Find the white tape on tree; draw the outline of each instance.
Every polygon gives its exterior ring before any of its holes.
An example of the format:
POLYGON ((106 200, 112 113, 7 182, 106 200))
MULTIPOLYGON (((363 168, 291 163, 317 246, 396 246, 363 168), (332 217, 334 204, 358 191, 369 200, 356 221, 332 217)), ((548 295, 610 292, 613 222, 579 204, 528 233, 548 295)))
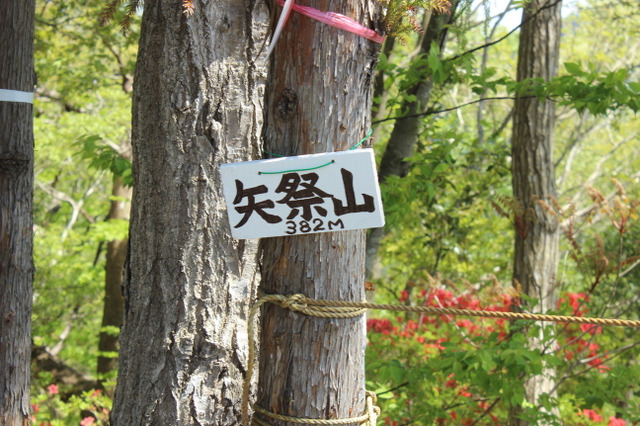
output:
POLYGON ((31 92, 27 92, 14 90, 4 89, 0 89, 0 102, 13 102, 33 104, 34 94, 31 92))

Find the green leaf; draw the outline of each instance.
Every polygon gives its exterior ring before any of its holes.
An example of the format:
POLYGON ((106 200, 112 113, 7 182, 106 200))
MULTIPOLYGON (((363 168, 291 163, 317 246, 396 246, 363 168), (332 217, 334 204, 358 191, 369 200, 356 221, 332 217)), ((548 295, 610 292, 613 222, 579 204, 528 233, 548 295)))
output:
POLYGON ((576 63, 569 62, 565 62, 564 65, 565 69, 571 74, 573 75, 580 76, 585 74, 582 70, 580 65, 576 63))

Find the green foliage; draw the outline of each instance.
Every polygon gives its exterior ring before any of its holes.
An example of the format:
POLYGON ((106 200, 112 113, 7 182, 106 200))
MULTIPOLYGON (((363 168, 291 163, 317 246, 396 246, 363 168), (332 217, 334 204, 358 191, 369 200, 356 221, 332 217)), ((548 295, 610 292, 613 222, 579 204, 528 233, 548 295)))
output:
MULTIPOLYGON (((493 424, 504 424, 499 420, 506 417, 510 405, 522 405, 524 401, 524 387, 515 385, 526 375, 539 373, 548 355, 543 355, 539 349, 527 349, 527 336, 521 324, 508 325, 501 320, 483 320, 481 326, 465 319, 443 316, 436 318, 420 317, 417 321, 407 318, 384 320, 369 320, 369 346, 367 368, 368 386, 382 394, 384 415, 391 419, 403 419, 406 423, 419 425, 447 424, 446 419, 455 424, 466 424, 480 415, 489 414, 493 424)), ((456 299, 449 291, 423 289, 415 301, 428 306, 458 306, 473 310, 479 307, 478 300, 468 295, 456 299)), ((503 294, 496 300, 497 304, 486 308, 495 310, 509 309, 511 297, 503 294)), ((538 421, 542 414, 535 409, 533 421, 538 421)), ((492 295, 482 298, 490 302, 492 295)), ((538 331, 531 328, 530 333, 538 331)))
POLYGON ((450 13, 451 4, 449 0, 377 0, 382 5, 384 12, 384 23, 388 34, 394 37, 398 37, 405 41, 405 37, 412 32, 421 32, 422 30, 418 21, 419 13, 427 11, 432 11, 436 13, 450 13))
POLYGON ((628 69, 619 69, 609 72, 599 72, 593 64, 588 65, 589 70, 584 70, 578 63, 568 62, 564 64, 567 74, 554 78, 547 82, 540 79, 529 79, 516 83, 507 83, 508 91, 521 96, 534 96, 540 99, 548 98, 575 109, 580 113, 587 111, 594 115, 601 115, 624 108, 628 108, 635 113, 640 109, 640 82, 629 81, 632 75, 628 69))
POLYGON ((63 225, 52 223, 45 227, 40 227, 36 232, 34 248, 38 267, 34 284, 33 339, 35 344, 53 347, 60 343, 64 343, 60 356, 71 361, 74 366, 86 372, 92 371, 97 350, 97 333, 87 333, 88 330, 97 330, 100 326, 100 317, 96 312, 101 312, 104 277, 104 266, 93 264, 99 240, 89 233, 79 230, 65 230, 63 225), (66 236, 61 242, 61 235, 66 236))
MULTIPOLYGON (((90 377, 95 375, 104 291, 105 241, 126 238, 129 224, 124 220, 104 221, 109 209, 111 187, 114 175, 130 180, 130 162, 126 160, 128 153, 117 151, 129 139, 130 95, 139 23, 138 17, 133 15, 129 33, 124 35, 113 28, 98 26, 98 14, 104 4, 101 0, 37 1, 35 60, 38 82, 36 92, 34 130, 35 135, 34 256, 36 267, 34 282, 33 344, 45 347, 63 363, 90 377)), ((32 405, 35 424, 67 425, 72 424, 90 424, 90 418, 97 424, 108 424, 109 397, 98 391, 79 394, 72 387, 58 383, 53 375, 42 372, 32 380, 32 405)))
MULTIPOLYGON (((635 399, 622 410, 618 406, 636 386, 639 366, 636 361, 640 347, 633 339, 633 329, 562 324, 541 329, 524 322, 506 324, 501 320, 467 320, 460 317, 383 317, 368 320, 369 336, 367 372, 369 387, 384 395, 380 402, 390 425, 400 419, 409 424, 450 424, 466 424, 483 418, 492 419, 488 424, 505 424, 510 406, 525 406, 523 417, 536 424, 544 421, 550 424, 580 424, 585 416, 634 419, 640 415, 640 403, 635 399), (559 384, 557 400, 548 398, 541 403, 548 408, 546 412, 525 403, 522 378, 551 367, 556 370, 559 384), (528 336, 537 335, 544 332, 543 347, 528 349, 528 336), (552 407, 560 408, 562 423, 549 413, 552 407)), ((639 241, 638 202, 631 199, 618 182, 618 196, 609 201, 592 189, 595 207, 610 219, 605 225, 617 231, 610 247, 598 242, 591 254, 586 254, 590 238, 598 239, 600 234, 612 235, 596 226, 581 230, 580 243, 575 237, 564 241, 578 246, 582 257, 572 257, 578 263, 562 265, 564 270, 579 267, 582 273, 563 285, 583 292, 565 294, 559 301, 557 314, 639 318, 640 314, 634 301, 638 297, 626 292, 621 271, 638 260, 637 245, 624 250, 626 240, 639 241), (602 259, 606 259, 607 270, 601 270, 602 259), (614 299, 619 301, 613 310, 610 304, 614 299)), ((489 310, 509 309, 514 292, 504 288, 494 279, 490 286, 479 287, 463 282, 444 281, 428 276, 426 280, 416 280, 420 273, 406 269, 412 278, 396 296, 396 301, 420 305, 477 309, 482 306, 489 310), (446 288, 457 289, 455 294, 446 288)), ((561 221, 575 224, 575 217, 560 215, 561 221)), ((389 295, 394 286, 386 285, 381 295, 389 295)), ((535 306, 535 300, 528 300, 527 305, 535 306)))
POLYGON ((471 281, 479 279, 489 271, 507 269, 508 261, 503 251, 486 250, 486 244, 479 241, 489 239, 497 245, 509 245, 509 223, 494 223, 496 215, 486 199, 478 198, 478 194, 484 194, 492 188, 496 190, 505 186, 504 178, 509 175, 506 163, 507 152, 494 139, 481 146, 472 142, 468 133, 458 133, 449 118, 430 121, 423 134, 423 139, 429 143, 420 143, 416 152, 409 160, 412 164, 406 177, 390 176, 381 188, 386 217, 388 233, 383 247, 384 255, 381 262, 388 279, 379 286, 382 292, 387 287, 403 286, 406 281, 426 281, 444 268, 452 277, 462 277, 471 281))
POLYGON ((61 426, 76 425, 86 426, 91 425, 108 425, 111 406, 111 399, 99 390, 88 391, 81 394, 68 397, 61 395, 62 389, 57 385, 51 384, 44 389, 32 395, 31 403, 32 411, 32 423, 39 425, 61 426))
POLYGON ((77 143, 79 150, 78 154, 85 160, 89 160, 89 165, 94 168, 100 170, 109 170, 114 177, 121 177, 125 185, 130 186, 134 185, 131 173, 131 161, 123 157, 118 149, 108 145, 103 142, 101 137, 96 135, 82 136, 77 143))
POLYGON ((130 29, 132 18, 135 14, 143 5, 143 0, 108 0, 100 13, 99 21, 101 25, 105 25, 111 21, 117 15, 119 15, 119 7, 124 4, 124 13, 122 13, 119 23, 123 33, 127 33, 130 29))

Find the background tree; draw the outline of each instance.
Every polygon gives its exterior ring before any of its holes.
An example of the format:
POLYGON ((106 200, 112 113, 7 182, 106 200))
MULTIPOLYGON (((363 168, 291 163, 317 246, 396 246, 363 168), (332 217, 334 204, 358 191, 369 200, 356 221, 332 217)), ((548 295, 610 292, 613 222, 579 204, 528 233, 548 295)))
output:
MULTIPOLYGON (((33 108, 29 103, 0 101, 0 424, 10 426, 27 425, 29 416, 30 378, 28 373, 30 360, 33 265, 33 222, 32 217, 33 185, 33 108)), ((33 49, 35 1, 3 2, 0 7, 0 89, 33 93, 34 81, 33 49)))
MULTIPOLYGON (((558 298, 557 279, 559 232, 557 216, 544 209, 541 203, 553 204, 557 198, 555 186, 554 150, 555 106, 551 100, 519 95, 515 102, 512 145, 512 178, 514 205, 515 243, 513 275, 514 285, 533 301, 533 306, 527 308, 535 312, 548 312, 556 308, 558 298)), ((541 0, 528 3, 523 11, 518 54, 517 81, 536 78, 547 82, 557 75, 561 32, 560 2, 541 0)), ((527 378, 525 386, 527 402, 540 406, 542 395, 553 396, 551 392, 555 385, 555 370, 546 367, 540 374, 527 378)), ((542 330, 530 340, 531 347, 545 351, 545 340, 542 330)))
MULTIPOLYGON (((127 251, 128 239, 116 239, 108 242, 106 252, 104 305, 98 350, 100 354, 97 365, 97 373, 103 381, 106 375, 117 369, 118 336, 124 313, 124 300, 122 296, 122 289, 124 265, 127 251)), ((123 220, 128 221, 130 212, 130 201, 132 189, 130 185, 125 184, 121 176, 114 176, 112 187, 112 200, 107 220, 123 220)), ((119 146, 119 152, 123 152, 123 158, 130 157, 130 141, 126 140, 119 146)))
POLYGON ((145 4, 143 16, 133 98, 133 126, 132 131, 134 191, 132 201, 128 262, 124 282, 125 318, 122 330, 118 378, 112 415, 112 424, 238 424, 240 420, 240 399, 247 347, 246 314, 256 288, 256 243, 232 240, 225 211, 219 172, 219 164, 256 158, 260 154, 261 110, 259 106, 264 70, 257 55, 266 34, 267 14, 263 2, 250 0, 213 2, 203 6, 168 0, 145 4))

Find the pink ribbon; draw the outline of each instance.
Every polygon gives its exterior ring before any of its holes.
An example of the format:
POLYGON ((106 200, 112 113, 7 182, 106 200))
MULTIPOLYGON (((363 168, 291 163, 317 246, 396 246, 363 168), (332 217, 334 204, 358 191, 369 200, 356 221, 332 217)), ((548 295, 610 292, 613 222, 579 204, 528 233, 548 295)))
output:
MULTIPOLYGON (((283 0, 276 0, 280 5, 289 7, 301 14, 328 25, 344 30, 373 41, 380 44, 384 41, 385 37, 370 29, 363 26, 356 21, 344 15, 333 12, 323 12, 314 8, 298 5, 292 0, 287 1, 287 3, 283 0)), ((275 36, 272 45, 277 39, 275 36)), ((286 22, 286 17, 282 25, 286 22)), ((280 28, 280 21, 278 25, 280 28)))

